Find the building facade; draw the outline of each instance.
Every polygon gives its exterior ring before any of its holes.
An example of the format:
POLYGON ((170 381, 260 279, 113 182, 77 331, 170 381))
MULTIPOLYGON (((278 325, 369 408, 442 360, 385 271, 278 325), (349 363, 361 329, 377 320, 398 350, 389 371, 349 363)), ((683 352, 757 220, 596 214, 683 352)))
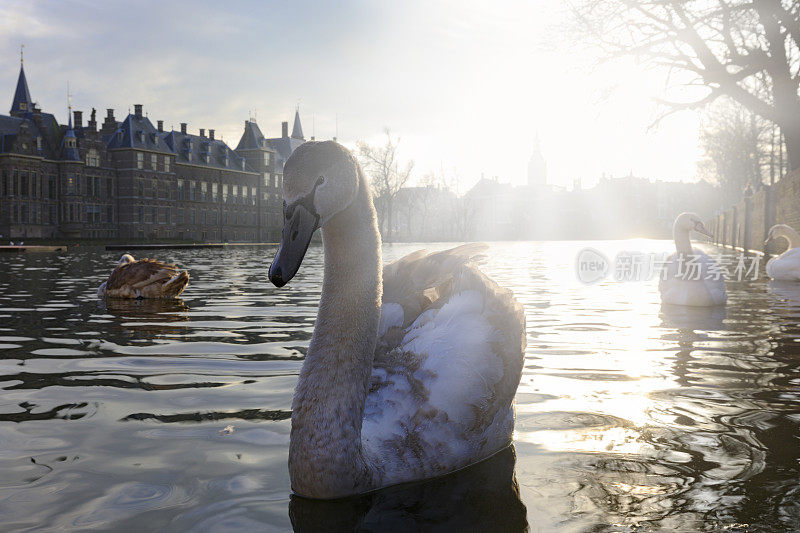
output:
POLYGON ((68 125, 60 125, 53 115, 40 111, 31 98, 22 64, 10 112, 0 116, 0 241, 30 238, 54 239, 65 238, 145 240, 162 239, 202 242, 274 242, 279 238, 282 225, 282 185, 283 163, 304 140, 298 110, 291 136, 284 121, 280 138, 265 138, 255 121, 247 120, 242 137, 235 151, 215 136, 215 131, 200 129, 198 134, 190 134, 184 122, 179 131, 165 131, 161 120, 154 126, 139 104, 120 122, 110 108, 99 128, 94 108, 84 126, 82 111, 69 110, 68 125))

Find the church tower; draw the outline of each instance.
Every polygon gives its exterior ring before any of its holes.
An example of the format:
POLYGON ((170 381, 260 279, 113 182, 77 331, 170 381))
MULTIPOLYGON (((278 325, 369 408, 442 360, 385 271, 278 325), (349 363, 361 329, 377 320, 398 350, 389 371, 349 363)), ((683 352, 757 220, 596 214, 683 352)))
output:
POLYGON ((532 187, 537 186, 544 186, 547 182, 547 166, 545 161, 541 152, 539 137, 537 135, 534 142, 533 152, 528 164, 528 186, 532 187))

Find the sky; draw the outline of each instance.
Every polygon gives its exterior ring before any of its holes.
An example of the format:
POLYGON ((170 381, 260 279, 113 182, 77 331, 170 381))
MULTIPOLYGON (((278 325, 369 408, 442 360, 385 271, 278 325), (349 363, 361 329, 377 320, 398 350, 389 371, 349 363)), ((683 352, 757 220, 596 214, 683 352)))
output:
POLYGON ((226 2, 77 1, 59 2, 0 0, 0 105, 5 92, 9 109, 18 74, 20 44, 24 44, 25 69, 33 99, 65 123, 68 82, 74 108, 88 113, 95 106, 100 123, 110 107, 119 121, 139 102, 152 121, 163 119, 168 129, 187 121, 190 132, 212 128, 235 148, 246 120, 254 116, 266 136, 280 136, 280 122, 291 121, 298 104, 306 137, 333 138, 351 147, 358 141, 381 142, 387 128, 400 139, 401 157, 415 160, 414 180, 432 171, 457 180, 461 194, 483 176, 521 185, 526 181, 527 166, 537 135, 548 166, 548 182, 571 189, 576 180, 589 187, 603 174, 644 176, 652 179, 694 181, 699 156, 697 114, 689 112, 671 115, 655 129, 649 128, 659 111, 653 99, 664 91, 663 73, 644 70, 631 59, 602 64, 596 51, 571 32, 566 4, 559 0, 534 0, 526 2, 416 1, 393 2, 346 0, 339 2, 280 1, 226 2))

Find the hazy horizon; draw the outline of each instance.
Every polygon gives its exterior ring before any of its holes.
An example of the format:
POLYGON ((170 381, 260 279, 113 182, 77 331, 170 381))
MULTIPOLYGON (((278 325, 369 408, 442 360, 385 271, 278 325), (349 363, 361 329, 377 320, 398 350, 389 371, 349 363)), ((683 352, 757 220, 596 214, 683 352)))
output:
POLYGON ((69 81, 74 108, 88 113, 95 106, 101 123, 107 108, 114 108, 118 121, 138 102, 153 121, 161 119, 169 129, 187 121, 190 131, 212 128, 235 148, 245 120, 254 115, 266 136, 280 136, 280 121, 290 121, 299 103, 305 136, 326 139, 338 134, 339 141, 352 146, 357 140, 378 141, 387 127, 402 138, 402 155, 416 160, 415 179, 430 171, 457 169, 462 193, 483 175, 519 185, 525 183, 528 160, 537 134, 548 166, 548 183, 569 188, 577 177, 588 187, 604 173, 618 176, 630 173, 652 179, 694 181, 699 155, 697 113, 685 112, 666 118, 655 131, 646 131, 657 112, 653 100, 664 84, 661 73, 641 71, 631 60, 596 67, 596 58, 567 33, 566 7, 558 1, 493 5, 455 2, 384 4, 356 1, 334 4, 252 2, 236 4, 236 12, 220 4, 83 2, 75 4, 34 4, 6 0, 0 6, 0 46, 6 59, 0 73, 0 102, 10 107, 19 67, 19 45, 25 43, 25 69, 33 99, 66 123, 66 88, 69 81))

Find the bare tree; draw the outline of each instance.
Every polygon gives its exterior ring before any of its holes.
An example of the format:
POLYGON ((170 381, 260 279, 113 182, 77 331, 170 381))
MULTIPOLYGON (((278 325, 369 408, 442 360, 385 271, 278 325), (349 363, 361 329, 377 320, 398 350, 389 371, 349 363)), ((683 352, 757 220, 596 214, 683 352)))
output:
POLYGON ((748 185, 755 190, 760 187, 769 168, 771 152, 774 147, 771 143, 772 124, 730 99, 723 98, 714 103, 703 116, 700 140, 706 157, 699 163, 699 171, 707 180, 720 183, 723 194, 723 201, 726 205, 740 200, 744 191, 748 185))
POLYGON ((580 0, 574 11, 583 30, 611 56, 634 56, 653 66, 667 67, 671 79, 675 74, 688 84, 706 88, 704 97, 688 102, 663 101, 669 111, 700 108, 724 95, 738 102, 749 110, 779 126, 785 139, 790 169, 800 168, 800 99, 797 94, 800 80, 800 3, 795 0, 580 0))
POLYGON ((393 215, 394 201, 398 193, 409 180, 414 165, 414 161, 408 161, 404 167, 400 168, 396 151, 401 138, 393 139, 390 130, 385 129, 386 143, 381 146, 372 146, 365 142, 358 142, 359 155, 362 165, 371 178, 371 185, 373 189, 373 194, 385 208, 387 226, 384 232, 384 237, 387 241, 391 241, 394 228, 393 223, 393 215))

